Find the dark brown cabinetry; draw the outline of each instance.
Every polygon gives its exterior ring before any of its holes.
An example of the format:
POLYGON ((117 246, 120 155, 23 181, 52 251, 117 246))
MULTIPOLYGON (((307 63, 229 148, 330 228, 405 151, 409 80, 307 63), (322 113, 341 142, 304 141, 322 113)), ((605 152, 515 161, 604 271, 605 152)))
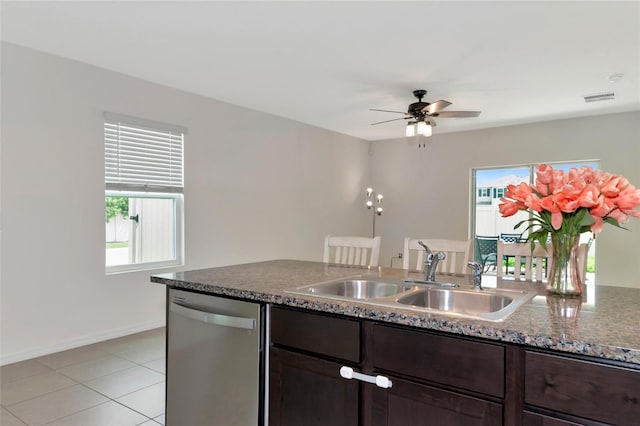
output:
POLYGON ((530 349, 516 345, 497 343, 416 329, 289 308, 271 307, 270 391, 269 422, 271 426, 306 425, 400 426, 445 425, 569 426, 574 425, 640 425, 640 370, 637 366, 530 349), (391 388, 383 388, 371 383, 341 377, 340 370, 344 365, 373 379, 379 374, 392 382, 391 388))
POLYGON ((279 347, 272 346, 270 350, 269 407, 269 424, 283 426, 321 426, 326 425, 347 426, 358 425, 360 393, 359 382, 352 380, 345 380, 338 374, 343 365, 359 365, 361 354, 360 343, 361 323, 358 321, 273 307, 271 311, 271 341, 279 347))
POLYGON ((370 413, 370 422, 364 423, 374 426, 411 425, 416 426, 439 425, 462 426, 485 426, 502 425, 502 405, 497 403, 426 385, 389 376, 392 381, 393 385, 390 389, 379 389, 374 387, 371 394, 370 413))
POLYGON ((341 378, 338 373, 342 364, 277 348, 271 348, 269 424, 287 426, 321 426, 326 425, 349 426, 358 424, 359 410, 359 386, 358 382, 341 378))
POLYGON ((373 346, 372 357, 375 368, 450 386, 501 398, 504 396, 505 347, 499 345, 482 343, 464 339, 376 324, 373 328, 373 346))
POLYGON ((504 393, 504 348, 498 345, 480 343, 362 321, 342 319, 326 315, 273 307, 271 319, 270 402, 269 425, 369 425, 373 426, 394 425, 501 425, 503 421, 501 398, 504 393), (384 389, 370 383, 342 378, 339 373, 342 366, 352 367, 354 371, 373 377, 381 375, 391 380, 392 388, 384 389), (477 369, 480 375, 475 378, 470 372, 477 369))
MULTIPOLYGON (((585 421, 600 422, 619 425, 640 425, 640 371, 616 366, 532 351, 526 351, 525 362, 525 404, 569 415, 579 417, 585 421)), ((526 424, 546 424, 530 422, 526 424)))
POLYGON ((416 331, 390 326, 376 324, 371 327, 372 348, 370 356, 374 370, 389 377, 394 385, 389 389, 372 388, 371 421, 373 426, 394 425, 501 425, 503 421, 501 399, 504 394, 504 378, 505 352, 502 346, 443 336, 421 331, 416 331), (493 401, 483 399, 493 396, 493 401))
POLYGON ((309 352, 356 363, 360 362, 361 354, 361 322, 357 320, 339 318, 331 316, 275 307, 271 308, 271 341, 282 347, 290 347, 300 351, 309 352))

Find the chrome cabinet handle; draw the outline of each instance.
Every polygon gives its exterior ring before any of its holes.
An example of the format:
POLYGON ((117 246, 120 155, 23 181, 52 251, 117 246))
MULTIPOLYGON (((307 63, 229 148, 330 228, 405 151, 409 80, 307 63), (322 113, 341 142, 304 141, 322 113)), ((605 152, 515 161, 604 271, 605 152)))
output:
POLYGON ((237 317, 207 312, 185 306, 172 302, 170 305, 170 310, 177 314, 196 321, 228 327, 247 329, 256 329, 256 319, 252 318, 237 317))
POLYGON ((387 389, 392 387, 392 383, 390 379, 384 376, 380 375, 375 376, 354 372, 353 368, 346 366, 342 366, 340 369, 340 374, 342 378, 349 379, 355 379, 363 381, 368 383, 372 383, 381 388, 387 389))

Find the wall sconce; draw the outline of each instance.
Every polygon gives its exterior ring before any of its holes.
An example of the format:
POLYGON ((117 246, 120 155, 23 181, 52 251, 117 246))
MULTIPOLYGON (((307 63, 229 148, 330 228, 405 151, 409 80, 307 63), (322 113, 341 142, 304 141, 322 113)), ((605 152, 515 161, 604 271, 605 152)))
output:
POLYGON ((377 194, 373 189, 369 187, 366 192, 367 194, 367 198, 366 205, 367 209, 372 210, 373 225, 372 228, 372 237, 375 237, 375 226, 376 216, 381 216, 383 212, 381 205, 383 198, 383 194, 377 194))

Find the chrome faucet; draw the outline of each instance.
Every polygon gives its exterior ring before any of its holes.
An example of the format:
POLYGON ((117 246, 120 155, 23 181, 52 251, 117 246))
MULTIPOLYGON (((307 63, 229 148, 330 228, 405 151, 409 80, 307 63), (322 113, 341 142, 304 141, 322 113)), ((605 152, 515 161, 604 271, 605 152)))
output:
POLYGON ((473 287, 474 290, 483 290, 482 287, 481 282, 483 269, 482 265, 478 262, 474 261, 468 261, 468 267, 472 269, 472 273, 473 287))
POLYGON ((421 241, 418 241, 418 244, 424 248, 426 253, 424 267, 425 281, 430 282, 435 281, 435 274, 439 261, 445 259, 447 255, 443 252, 439 252, 435 253, 425 244, 421 241))

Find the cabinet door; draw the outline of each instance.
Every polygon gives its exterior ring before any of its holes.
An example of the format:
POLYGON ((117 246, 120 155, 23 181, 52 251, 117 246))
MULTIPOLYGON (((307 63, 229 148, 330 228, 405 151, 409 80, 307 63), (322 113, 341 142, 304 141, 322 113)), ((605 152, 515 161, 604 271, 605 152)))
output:
POLYGON ((359 383, 354 380, 346 380, 341 377, 339 372, 342 364, 276 348, 271 348, 270 354, 269 413, 269 426, 357 426, 359 413, 359 383))
POLYGON ((452 426, 492 426, 502 425, 502 405, 448 391, 391 377, 392 387, 388 389, 382 389, 372 386, 374 389, 366 389, 371 392, 372 403, 369 409, 370 422, 372 426, 439 426, 443 425, 452 426))

